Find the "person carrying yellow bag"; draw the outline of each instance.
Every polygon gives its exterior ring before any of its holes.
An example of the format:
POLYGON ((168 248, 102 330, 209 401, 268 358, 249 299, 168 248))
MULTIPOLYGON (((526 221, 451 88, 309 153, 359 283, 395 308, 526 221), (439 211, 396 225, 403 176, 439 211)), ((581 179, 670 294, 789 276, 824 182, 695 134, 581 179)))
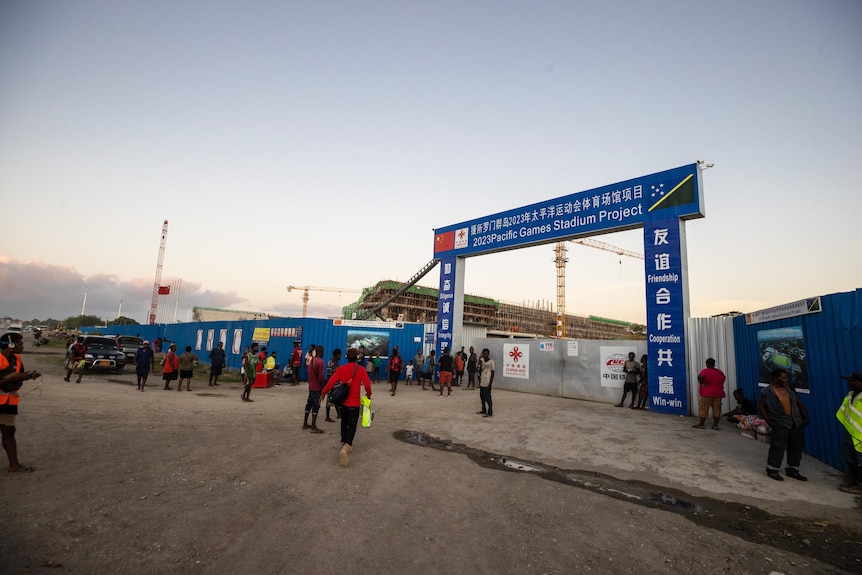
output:
POLYGON ((373 412, 371 409, 371 398, 363 395, 360 399, 361 407, 361 425, 366 428, 370 427, 372 423, 373 419, 373 412))

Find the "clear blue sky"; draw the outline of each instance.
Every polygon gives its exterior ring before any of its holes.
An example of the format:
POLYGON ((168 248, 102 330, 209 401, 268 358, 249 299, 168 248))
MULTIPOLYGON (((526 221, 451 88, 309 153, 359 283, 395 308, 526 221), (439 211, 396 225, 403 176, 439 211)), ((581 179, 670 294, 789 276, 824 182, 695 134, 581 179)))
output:
MULTIPOLYGON (((163 219, 170 221, 163 277, 183 279, 179 318, 194 304, 299 316, 302 296, 285 290, 288 284, 360 288, 384 279, 405 280, 432 258, 433 228, 706 159, 716 167, 703 173, 706 218, 687 223, 691 314, 705 316, 730 310, 751 311, 807 297, 862 287, 859 159, 862 155, 862 3, 852 0, 544 2, 409 2, 41 1, 6 0, 0 4, 0 188, 5 218, 0 230, 0 314, 26 319, 77 315, 88 288, 87 312, 112 319, 122 298, 124 314, 144 322, 149 305, 163 219)), ((645 322, 643 263, 572 244, 567 274, 567 312, 645 322)), ((556 301, 553 244, 468 260, 466 291, 512 302, 556 301)), ((328 316, 353 299, 353 294, 311 292, 309 315, 328 316)), ((596 238, 641 253, 642 233, 632 231, 596 238)), ((436 288, 436 270, 421 283, 436 288)))

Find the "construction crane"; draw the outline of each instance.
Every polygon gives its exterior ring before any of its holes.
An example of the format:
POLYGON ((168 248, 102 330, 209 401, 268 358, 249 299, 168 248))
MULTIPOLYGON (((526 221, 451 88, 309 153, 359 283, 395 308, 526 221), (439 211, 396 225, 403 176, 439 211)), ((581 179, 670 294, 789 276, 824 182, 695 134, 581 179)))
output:
POLYGON ((303 290, 302 302, 303 300, 302 316, 303 318, 307 317, 307 313, 309 296, 309 291, 339 292, 338 293, 344 292, 351 293, 362 293, 362 290, 326 287, 306 286, 294 286, 290 285, 286 287, 288 292, 295 290, 303 290))
POLYGON ((149 325, 155 324, 158 305, 159 291, 161 281, 163 262, 166 244, 166 239, 168 228, 168 220, 164 220, 161 236, 161 240, 154 281, 149 319, 149 325))
MULTIPOLYGON (((556 286, 557 304, 557 337, 566 337, 566 315, 565 308, 566 304, 565 271, 568 258, 566 257, 567 249, 564 242, 557 242, 555 249, 555 260, 557 272, 557 282, 556 286)), ((589 239, 569 240, 581 245, 615 253, 620 257, 620 265, 622 262, 621 256, 625 256, 643 260, 644 258, 643 254, 624 249, 601 241, 589 239)))

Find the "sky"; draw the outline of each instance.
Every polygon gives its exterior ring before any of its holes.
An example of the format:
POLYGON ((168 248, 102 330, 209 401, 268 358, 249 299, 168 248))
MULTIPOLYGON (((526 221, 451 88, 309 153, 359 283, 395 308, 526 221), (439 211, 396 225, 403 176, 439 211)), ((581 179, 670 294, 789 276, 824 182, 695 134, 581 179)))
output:
MULTIPOLYGON (((704 160, 715 165, 702 173, 706 217, 686 222, 690 313, 694 317, 757 309, 862 287, 859 166, 862 148, 862 4, 855 0, 601 1, 295 1, 152 0, 147 2, 6 0, 0 4, 0 194, 5 218, 0 228, 0 317, 66 319, 84 312, 109 320, 121 315, 147 322, 164 219, 169 221, 161 283, 183 281, 167 320, 188 321, 192 306, 227 308, 301 317, 302 292, 286 290, 287 285, 361 290, 382 280, 406 281, 433 257, 433 229, 704 160)), ((644 261, 569 243, 566 288, 566 312, 645 323, 644 261)), ((552 309, 557 301, 553 244, 468 259, 464 286, 467 293, 552 309)), ((310 290, 308 316, 332 317, 357 294, 310 290)), ((632 230, 593 238, 642 254, 642 230, 632 230)), ((435 269, 419 283, 436 289, 440 270, 435 269)))

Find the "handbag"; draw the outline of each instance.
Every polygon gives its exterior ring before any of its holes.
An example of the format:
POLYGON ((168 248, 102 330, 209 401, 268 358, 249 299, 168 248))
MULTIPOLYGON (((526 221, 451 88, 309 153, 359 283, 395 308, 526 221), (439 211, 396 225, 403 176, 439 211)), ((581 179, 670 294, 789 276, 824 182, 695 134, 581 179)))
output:
POLYGON ((339 382, 330 389, 329 394, 329 399, 335 406, 341 406, 348 398, 350 390, 350 381, 352 381, 356 374, 358 367, 358 362, 355 366, 352 376, 347 382, 339 382))
POLYGON ((368 428, 372 425, 373 417, 373 411, 371 408, 371 399, 366 396, 360 397, 361 407, 361 423, 362 427, 368 428))

